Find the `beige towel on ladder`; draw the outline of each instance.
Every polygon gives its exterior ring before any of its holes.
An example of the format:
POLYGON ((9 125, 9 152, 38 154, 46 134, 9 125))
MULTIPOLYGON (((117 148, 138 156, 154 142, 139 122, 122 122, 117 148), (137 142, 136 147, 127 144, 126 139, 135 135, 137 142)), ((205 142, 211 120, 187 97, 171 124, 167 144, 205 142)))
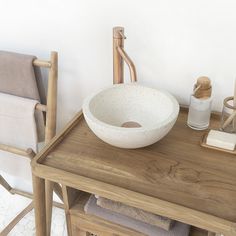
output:
MULTIPOLYGON (((16 53, 4 51, 0 51, 0 92, 9 94, 30 99, 37 100, 43 104, 46 104, 46 97, 42 79, 41 71, 39 67, 33 67, 33 60, 37 58, 31 55, 27 55, 16 53)), ((41 122, 43 118, 42 113, 38 112, 37 111, 36 116, 37 128, 39 141, 43 141, 45 136, 44 131, 44 123, 41 122)))
MULTIPOLYGON (((35 107, 38 101, 24 98, 2 93, 0 93, 0 143, 13 146, 24 149, 31 148, 37 153, 37 145, 38 141, 36 125, 34 113, 35 113, 35 107)), ((21 178, 27 181, 31 181, 31 173, 30 160, 26 157, 19 156, 11 153, 0 150, 0 174, 8 173, 7 174, 21 178)))
POLYGON ((149 224, 157 226, 166 230, 170 230, 174 223, 174 221, 166 217, 163 217, 137 208, 126 205, 122 203, 113 201, 102 197, 98 197, 97 201, 97 205, 101 207, 121 214, 149 224))

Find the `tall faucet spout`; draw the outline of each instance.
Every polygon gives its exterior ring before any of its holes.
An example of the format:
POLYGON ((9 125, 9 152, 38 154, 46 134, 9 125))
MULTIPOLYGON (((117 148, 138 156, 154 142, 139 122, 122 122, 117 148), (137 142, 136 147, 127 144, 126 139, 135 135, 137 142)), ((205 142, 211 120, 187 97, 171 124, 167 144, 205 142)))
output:
POLYGON ((123 48, 119 47, 117 47, 117 49, 119 53, 124 60, 128 66, 130 71, 130 74, 131 82, 137 82, 137 77, 136 70, 135 66, 133 62, 124 50, 123 48))
POLYGON ((124 38, 125 40, 124 32, 124 28, 122 27, 114 27, 113 30, 113 82, 114 84, 123 83, 124 81, 124 64, 123 62, 125 61, 129 68, 130 72, 131 82, 136 82, 137 78, 135 66, 133 62, 124 50, 124 38))

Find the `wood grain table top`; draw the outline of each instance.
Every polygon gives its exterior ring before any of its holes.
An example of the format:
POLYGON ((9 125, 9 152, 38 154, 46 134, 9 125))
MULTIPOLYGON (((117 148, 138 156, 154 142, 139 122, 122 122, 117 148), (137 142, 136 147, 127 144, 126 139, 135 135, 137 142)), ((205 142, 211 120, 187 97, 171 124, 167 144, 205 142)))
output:
MULTIPOLYGON (((60 139, 60 143, 54 146, 41 161, 41 165, 48 166, 78 175, 133 191, 139 193, 173 203, 215 216, 229 221, 236 222, 236 158, 234 155, 201 147, 199 143, 205 131, 195 131, 186 126, 187 116, 187 111, 181 111, 174 127, 167 136, 160 141, 148 147, 132 150, 121 149, 109 145, 98 139, 88 127, 84 119, 75 120, 76 123, 70 131, 60 139)), ((214 116, 211 121, 211 127, 217 128, 219 125, 218 117, 214 116)))

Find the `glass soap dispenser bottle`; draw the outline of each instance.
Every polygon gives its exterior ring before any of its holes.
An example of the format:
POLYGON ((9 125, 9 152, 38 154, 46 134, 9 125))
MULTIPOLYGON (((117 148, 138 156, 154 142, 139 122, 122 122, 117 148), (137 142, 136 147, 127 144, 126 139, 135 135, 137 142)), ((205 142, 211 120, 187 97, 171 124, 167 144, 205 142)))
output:
POLYGON ((209 126, 211 112, 211 108, 212 98, 211 99, 212 88, 210 79, 207 77, 201 77, 197 79, 197 83, 194 85, 194 89, 193 93, 190 97, 190 102, 188 116, 187 123, 190 128, 197 130, 203 130, 208 128, 209 126))

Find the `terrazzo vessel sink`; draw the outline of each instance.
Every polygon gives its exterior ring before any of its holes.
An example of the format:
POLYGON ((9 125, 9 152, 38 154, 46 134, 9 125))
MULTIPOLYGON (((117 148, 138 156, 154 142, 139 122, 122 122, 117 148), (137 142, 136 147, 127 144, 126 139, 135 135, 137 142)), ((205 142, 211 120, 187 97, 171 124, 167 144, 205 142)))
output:
POLYGON ((95 135, 107 143, 120 148, 141 148, 153 144, 165 136, 172 128, 177 118, 179 111, 179 104, 173 96, 166 92, 138 85, 137 83, 133 83, 129 84, 116 84, 109 88, 103 90, 86 98, 83 105, 83 111, 86 122, 95 135))

